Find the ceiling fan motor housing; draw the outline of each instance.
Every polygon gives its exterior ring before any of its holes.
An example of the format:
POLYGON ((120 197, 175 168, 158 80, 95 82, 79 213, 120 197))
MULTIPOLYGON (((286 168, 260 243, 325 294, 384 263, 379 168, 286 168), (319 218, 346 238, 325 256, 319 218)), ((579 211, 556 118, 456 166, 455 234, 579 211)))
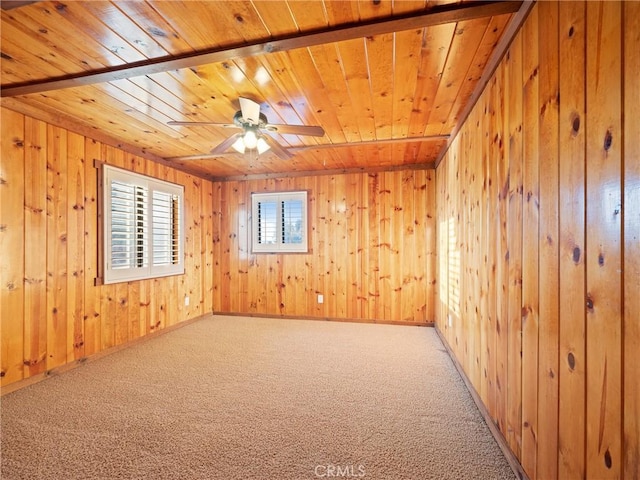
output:
POLYGON ((249 120, 244 119, 242 115, 242 111, 240 110, 235 113, 233 119, 233 123, 242 128, 246 128, 250 126, 256 126, 259 128, 265 128, 268 122, 266 115, 261 112, 259 115, 259 120, 257 124, 254 123, 249 120))

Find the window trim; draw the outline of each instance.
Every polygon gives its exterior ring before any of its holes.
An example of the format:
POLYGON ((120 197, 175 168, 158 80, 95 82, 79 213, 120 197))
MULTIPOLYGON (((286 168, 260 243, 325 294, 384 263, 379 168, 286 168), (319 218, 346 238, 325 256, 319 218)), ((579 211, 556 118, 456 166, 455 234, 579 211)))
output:
POLYGON ((101 179, 100 184, 102 191, 100 197, 102 204, 101 212, 102 218, 100 236, 101 244, 100 265, 102 269, 100 281, 104 284, 112 284, 185 274, 185 236, 184 219, 185 205, 184 186, 106 164, 101 164, 101 179), (142 267, 117 269, 111 268, 112 254, 111 234, 112 230, 112 212, 111 185, 113 181, 117 181, 130 184, 147 189, 146 193, 148 200, 146 207, 147 225, 146 240, 143 246, 147 257, 147 265, 142 267), (154 230, 153 215, 153 192, 161 192, 172 195, 178 195, 178 221, 176 226, 178 230, 177 263, 169 265, 153 265, 153 250, 154 230))
POLYGON ((309 253, 309 216, 308 191, 304 190, 297 191, 273 192, 251 192, 251 247, 252 253, 309 253), (303 223, 302 227, 303 237, 301 244, 286 244, 281 241, 282 237, 281 224, 282 226, 282 214, 281 201, 284 199, 298 199, 302 201, 303 210, 302 213, 303 223), (278 242, 274 244, 263 244, 258 242, 258 236, 259 232, 258 223, 258 202, 267 199, 276 199, 276 226, 277 230, 276 235, 278 242))

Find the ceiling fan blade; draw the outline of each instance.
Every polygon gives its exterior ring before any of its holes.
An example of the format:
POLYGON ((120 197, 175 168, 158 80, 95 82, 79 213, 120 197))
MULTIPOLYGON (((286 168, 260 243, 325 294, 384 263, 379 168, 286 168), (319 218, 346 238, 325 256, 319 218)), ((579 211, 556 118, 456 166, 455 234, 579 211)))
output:
POLYGON ((258 125, 260 118, 260 105, 254 101, 250 99, 242 97, 239 97, 240 106, 242 114, 242 116, 245 121, 254 125, 258 125))
POLYGON ((226 152, 242 134, 238 133, 230 136, 221 143, 211 150, 211 154, 221 154, 226 152))
POLYGON ((169 121, 166 125, 175 126, 215 126, 225 128, 229 128, 242 129, 242 127, 237 125, 233 123, 223 123, 202 121, 202 122, 178 121, 169 121))
POLYGON ((294 155, 290 153, 287 149, 283 148, 278 142, 268 135, 263 135, 262 137, 271 148, 274 154, 281 158, 286 160, 292 158, 294 155))
POLYGON ((298 125, 278 124, 268 124, 264 127, 269 131, 273 131, 282 134, 306 135, 307 136, 316 136, 320 137, 325 135, 325 132, 323 128, 319 126, 298 125))

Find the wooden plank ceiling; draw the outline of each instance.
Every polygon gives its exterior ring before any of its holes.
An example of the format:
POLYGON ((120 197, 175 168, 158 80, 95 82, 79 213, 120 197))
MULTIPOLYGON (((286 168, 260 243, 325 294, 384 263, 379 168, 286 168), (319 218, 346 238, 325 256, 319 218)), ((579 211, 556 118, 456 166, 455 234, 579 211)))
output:
POLYGON ((469 2, 418 0, 331 1, 327 0, 149 1, 2 1, 1 45, 2 105, 184 170, 206 178, 236 178, 249 175, 291 175, 316 172, 432 167, 458 125, 498 44, 504 42, 523 2, 469 2), (241 96, 256 100, 270 123, 323 126, 324 137, 268 134, 295 155, 286 161, 269 151, 261 155, 228 153, 213 156, 210 151, 235 131, 214 126, 171 126, 170 121, 231 122, 241 96))

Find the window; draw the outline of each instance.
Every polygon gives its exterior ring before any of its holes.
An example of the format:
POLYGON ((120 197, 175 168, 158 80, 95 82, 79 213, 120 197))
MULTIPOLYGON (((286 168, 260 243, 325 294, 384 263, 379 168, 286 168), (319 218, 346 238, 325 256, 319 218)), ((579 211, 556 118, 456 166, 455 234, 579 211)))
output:
POLYGON ((257 252, 308 252, 307 229, 307 192, 302 190, 297 192, 277 193, 252 193, 252 251, 257 252))
POLYGON ((135 173, 104 165, 103 170, 104 216, 104 283, 113 283, 180 274, 184 274, 184 262, 183 258, 184 238, 183 218, 184 190, 182 186, 165 182, 135 173))

